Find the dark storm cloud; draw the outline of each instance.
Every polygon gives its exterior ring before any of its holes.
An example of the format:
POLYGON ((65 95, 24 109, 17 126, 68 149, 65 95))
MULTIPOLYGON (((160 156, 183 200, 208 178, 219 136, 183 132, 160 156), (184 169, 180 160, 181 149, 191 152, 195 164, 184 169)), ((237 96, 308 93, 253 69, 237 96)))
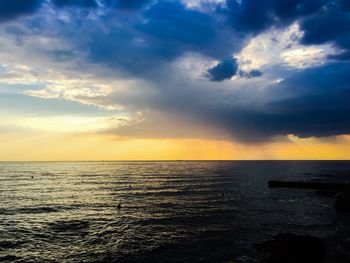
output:
POLYGON ((97 4, 95 0, 53 0, 53 2, 56 6, 61 7, 71 6, 80 7, 92 8, 97 7, 97 4))
POLYGON ((42 0, 13 0, 9 1, 5 0, 1 0, 3 1, 0 1, 0 21, 8 20, 16 18, 16 17, 21 15, 30 14, 34 12, 40 7, 42 0))
MULTIPOLYGON (((14 19, 19 16, 28 14, 32 14, 38 10, 40 6, 44 3, 50 2, 56 6, 60 8, 67 7, 90 8, 97 8, 98 4, 96 0, 47 0, 49 1, 41 0, 2 0, 0 3, 0 21, 4 21, 14 19)), ((139 8, 143 6, 147 3, 151 2, 151 0, 102 0, 98 2, 107 7, 122 9, 134 9, 139 8)))
POLYGON ((128 75, 139 75, 158 67, 158 71, 166 61, 170 61, 176 58, 182 52, 177 47, 167 43, 144 40, 137 40, 132 32, 123 30, 115 29, 105 34, 101 34, 98 32, 94 32, 91 36, 91 42, 88 43, 89 53, 88 52, 89 59, 95 63, 101 63, 113 69, 125 71, 128 75))
POLYGON ((278 98, 264 104, 262 108, 250 107, 219 106, 205 113, 206 119, 210 116, 216 125, 220 125, 231 131, 242 140, 264 140, 269 137, 280 135, 292 134, 302 137, 307 137, 314 136, 319 137, 346 134, 350 133, 350 73, 350 63, 336 63, 315 68, 307 69, 291 76, 279 84, 278 88, 283 90, 285 94, 293 94, 285 98, 278 98))
MULTIPOLYGON (((339 54, 338 58, 343 61, 347 56, 347 54, 350 50, 350 7, 349 1, 343 0, 334 1, 329 1, 324 7, 321 11, 314 14, 301 21, 301 28, 304 32, 302 40, 302 44, 316 44, 333 43, 337 47, 344 50, 344 53, 339 54)), ((336 56, 332 58, 337 58, 336 56)))
POLYGON ((150 0, 104 0, 103 3, 107 6, 116 8, 127 9, 134 9, 142 7, 146 4, 152 1, 150 0))
POLYGON ((156 114, 146 115, 146 121, 111 131, 119 135, 157 137, 164 138, 173 136, 178 137, 195 138, 200 135, 203 139, 206 135, 210 138, 233 139, 245 142, 262 142, 278 136, 292 134, 302 137, 322 137, 346 134, 350 134, 350 63, 335 63, 300 71, 291 75, 276 86, 262 90, 250 89, 254 94, 255 99, 243 104, 238 101, 230 100, 230 96, 244 98, 244 90, 223 94, 205 91, 200 94, 192 87, 185 83, 174 83, 175 86, 184 85, 185 89, 179 90, 173 89, 169 92, 164 92, 161 97, 154 98, 151 103, 153 110, 161 113, 162 117, 156 114), (210 132, 214 128, 225 133, 210 132), (260 97, 267 101, 257 103, 260 97), (183 116, 180 120, 171 116, 183 116), (202 127, 195 130, 195 126, 202 127), (186 131, 178 131, 182 128, 186 131), (204 132, 207 128, 209 133, 204 132), (160 122, 162 127, 158 128, 160 122))
POLYGON ((226 5, 227 11, 226 11, 230 21, 235 29, 243 32, 256 34, 272 26, 283 26, 287 25, 301 17, 311 14, 319 10, 327 0, 268 0, 263 1, 259 0, 244 0, 240 1, 234 0, 227 0, 226 5))
POLYGON ((263 72, 259 70, 253 69, 255 70, 247 71, 249 72, 243 71, 239 71, 239 75, 242 77, 249 78, 247 79, 251 78, 254 78, 259 77, 263 75, 263 72))
MULTIPOLYGON (((244 0, 240 1, 234 0, 227 0, 226 5, 227 10, 225 11, 229 18, 229 20, 234 29, 247 34, 257 34, 272 27, 281 27, 286 26, 296 21, 300 21, 300 27, 304 34, 300 42, 305 45, 312 44, 317 44, 332 43, 337 47, 346 51, 350 50, 350 1, 346 0, 287 0, 283 1, 277 0, 268 0, 264 1, 256 0, 244 0)), ((347 53, 339 55, 339 59, 344 59, 347 53)))
MULTIPOLYGON (((150 2, 152 0, 102 0, 98 2, 107 7, 113 8, 124 9, 134 9, 139 8, 150 2)), ((54 4, 59 7, 72 6, 80 7, 93 8, 97 7, 98 5, 96 0, 53 0, 54 4)))
POLYGON ((206 77, 207 77, 212 81, 222 81, 227 79, 231 79, 234 75, 236 75, 238 67, 236 58, 227 58, 215 66, 207 70, 206 77))
POLYGON ((238 66, 237 59, 232 57, 224 60, 219 63, 213 67, 208 69, 206 73, 203 75, 206 77, 211 81, 222 81, 227 80, 232 78, 233 76, 238 75, 241 77, 251 79, 249 78, 254 78, 262 76, 263 74, 264 73, 259 70, 244 71, 240 70, 238 72, 238 66))
MULTIPOLYGON (((208 14, 199 11, 187 9, 183 4, 175 1, 161 1, 152 5, 142 13, 143 20, 138 20, 131 22, 124 26, 114 26, 112 21, 107 31, 95 30, 90 35, 91 40, 88 44, 89 57, 92 61, 105 64, 113 68, 117 68, 125 70, 128 74, 140 76, 144 76, 149 72, 155 70, 158 75, 165 64, 173 61, 182 55, 186 52, 198 52, 212 57, 226 55, 235 48, 232 43, 232 37, 223 34, 217 27, 217 21, 208 14), (219 51, 217 45, 222 45, 219 51)), ((124 23, 124 18, 120 18, 120 23, 124 23)), ((113 17, 107 18, 113 20, 113 17)))
POLYGON ((330 59, 341 60, 345 60, 343 61, 350 60, 350 50, 345 50, 347 51, 340 52, 339 54, 330 55, 328 56, 330 59))
POLYGON ((148 21, 138 27, 141 31, 158 39, 169 42, 174 41, 180 45, 195 45, 199 47, 211 41, 215 36, 215 22, 210 15, 196 11, 187 9, 184 5, 177 2, 171 2, 163 1, 165 2, 160 2, 144 12, 144 16, 148 21))

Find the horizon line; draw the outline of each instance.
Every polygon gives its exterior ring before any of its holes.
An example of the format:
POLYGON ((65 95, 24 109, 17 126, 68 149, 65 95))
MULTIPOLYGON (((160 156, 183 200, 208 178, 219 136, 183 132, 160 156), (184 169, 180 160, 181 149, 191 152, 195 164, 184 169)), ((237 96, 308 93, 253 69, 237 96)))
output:
POLYGON ((141 160, 133 159, 129 159, 127 160, 0 160, 0 163, 11 162, 222 162, 245 161, 350 161, 350 159, 202 159, 204 160, 198 159, 178 159, 156 160, 158 159, 150 160, 145 160, 139 159, 141 160))

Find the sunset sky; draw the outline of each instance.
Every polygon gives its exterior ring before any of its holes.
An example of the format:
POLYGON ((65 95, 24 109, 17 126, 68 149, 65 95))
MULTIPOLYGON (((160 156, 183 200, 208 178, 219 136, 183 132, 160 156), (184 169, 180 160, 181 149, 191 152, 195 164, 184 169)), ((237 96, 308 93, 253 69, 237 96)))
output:
POLYGON ((350 0, 107 0, 0 0, 0 160, 92 160, 253 159, 350 159, 350 0))

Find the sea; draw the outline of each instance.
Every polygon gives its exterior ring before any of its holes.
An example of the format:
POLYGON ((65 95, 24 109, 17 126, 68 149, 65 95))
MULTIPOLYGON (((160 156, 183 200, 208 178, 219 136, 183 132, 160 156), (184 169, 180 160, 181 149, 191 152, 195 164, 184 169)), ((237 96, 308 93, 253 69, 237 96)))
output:
POLYGON ((141 161, 124 162, 0 162, 0 262, 238 262, 258 262, 254 246, 281 233, 318 236, 325 241, 330 255, 336 257, 338 242, 350 237, 349 214, 337 212, 334 208, 334 198, 319 195, 315 190, 305 189, 268 188, 268 180, 350 181, 350 162, 344 161, 141 161))

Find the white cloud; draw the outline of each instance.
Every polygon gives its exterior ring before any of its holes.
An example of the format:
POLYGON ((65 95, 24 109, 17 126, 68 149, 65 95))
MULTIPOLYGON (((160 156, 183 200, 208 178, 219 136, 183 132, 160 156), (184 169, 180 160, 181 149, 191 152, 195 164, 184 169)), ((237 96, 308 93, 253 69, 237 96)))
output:
POLYGON ((212 67, 221 61, 213 60, 212 58, 206 57, 198 53, 186 53, 181 57, 173 62, 173 67, 175 68, 175 72, 177 72, 192 79, 202 79, 203 77, 203 73, 207 71, 207 69, 212 67))
POLYGON ((327 53, 327 49, 328 48, 311 46, 311 47, 294 48, 290 50, 281 53, 281 57, 287 65, 292 67, 299 68, 306 68, 321 65, 325 63, 328 55, 327 53))
POLYGON ((254 69, 260 69, 275 66, 281 66, 293 68, 303 68, 312 67, 324 64, 329 54, 332 54, 336 51, 328 44, 316 46, 302 46, 299 42, 303 34, 296 22, 286 29, 272 29, 253 38, 237 56, 241 69, 248 71, 254 69))
POLYGON ((108 85, 92 83, 88 81, 75 80, 61 81, 52 82, 48 84, 46 88, 38 90, 26 90, 22 93, 29 96, 37 97, 45 99, 63 99, 78 102, 83 104, 92 105, 103 108, 107 110, 119 110, 123 108, 122 106, 116 104, 112 105, 112 104, 107 105, 99 102, 98 98, 105 97, 111 93, 113 89, 108 85))
POLYGON ((132 125, 141 121, 142 117, 142 113, 136 113, 134 116, 128 115, 109 117, 94 117, 80 116, 62 115, 58 115, 47 117, 39 116, 41 117, 32 117, 12 116, 0 115, 1 124, 7 127, 24 131, 33 131, 61 133, 79 133, 86 132, 93 133, 102 132, 112 128, 117 128, 132 125))
POLYGON ((206 8, 209 5, 214 5, 214 6, 218 4, 224 4, 225 2, 225 0, 182 0, 183 4, 186 5, 187 8, 197 9, 201 10, 206 8))

